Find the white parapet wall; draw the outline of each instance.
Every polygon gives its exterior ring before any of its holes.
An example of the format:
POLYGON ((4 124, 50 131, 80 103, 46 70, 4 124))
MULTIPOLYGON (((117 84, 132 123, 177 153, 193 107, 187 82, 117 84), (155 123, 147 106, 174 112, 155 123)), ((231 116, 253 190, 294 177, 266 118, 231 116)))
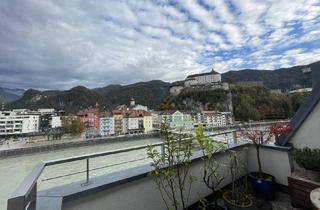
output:
MULTIPOLYGON (((288 186, 288 182, 287 178, 291 175, 291 163, 288 149, 274 146, 267 147, 269 146, 262 146, 264 147, 260 147, 260 156, 262 167, 262 171, 269 174, 274 176, 276 178, 276 182, 283 185, 288 186)), ((248 157, 248 172, 253 172, 258 171, 258 165, 256 153, 256 150, 254 146, 250 146, 247 157, 248 157)))
MULTIPOLYGON (((149 176, 145 176, 133 180, 128 183, 117 185, 96 193, 70 201, 63 203, 62 209, 67 210, 83 210, 94 209, 98 210, 107 209, 116 209, 123 210, 121 209, 140 210, 162 210, 166 208, 157 189, 153 179, 149 176)), ((191 171, 191 174, 197 177, 197 181, 193 183, 190 196, 189 205, 190 205, 211 194, 211 191, 202 183, 203 167, 201 159, 193 160, 191 171)), ((221 188, 231 183, 231 179, 228 166, 229 160, 229 151, 216 155, 216 160, 221 164, 220 173, 226 178, 220 186, 221 188)), ((240 147, 236 149, 239 153, 244 168, 239 177, 244 176, 247 172, 246 160, 248 159, 247 154, 247 150, 242 149, 245 147, 240 147)))

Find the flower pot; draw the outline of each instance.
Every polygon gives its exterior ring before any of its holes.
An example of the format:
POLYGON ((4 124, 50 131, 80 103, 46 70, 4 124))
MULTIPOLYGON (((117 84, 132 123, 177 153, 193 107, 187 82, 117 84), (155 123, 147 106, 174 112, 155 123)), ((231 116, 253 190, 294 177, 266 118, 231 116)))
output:
POLYGON ((247 209, 251 208, 252 204, 253 206, 253 202, 252 200, 249 196, 244 193, 241 193, 241 195, 243 199, 241 203, 237 202, 235 202, 232 198, 232 193, 231 191, 227 191, 222 195, 225 204, 228 210, 232 210, 247 209))
POLYGON ((248 179, 253 189, 255 195, 259 196, 267 200, 271 201, 275 200, 275 194, 276 190, 275 183, 275 177, 274 177, 271 175, 264 173, 262 173, 262 177, 259 177, 259 172, 253 172, 249 174, 248 179))
POLYGON ((316 182, 320 182, 320 173, 319 171, 307 170, 306 169, 305 173, 307 177, 311 180, 316 182))
POLYGON ((275 135, 275 140, 274 144, 280 146, 281 146, 282 140, 280 137, 276 136, 275 135))

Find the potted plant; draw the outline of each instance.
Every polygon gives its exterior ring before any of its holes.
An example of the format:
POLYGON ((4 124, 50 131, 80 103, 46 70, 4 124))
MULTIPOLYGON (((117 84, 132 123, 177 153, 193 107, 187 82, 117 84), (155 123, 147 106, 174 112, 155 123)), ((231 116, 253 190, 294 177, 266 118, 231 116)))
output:
POLYGON ((305 169, 306 169, 306 174, 309 179, 319 182, 320 180, 320 149, 311 149, 307 147, 306 147, 302 149, 294 149, 293 155, 294 159, 299 166, 305 169))
POLYGON ((283 123, 279 122, 274 124, 269 127, 269 133, 273 136, 275 137, 275 143, 276 145, 280 145, 280 139, 283 135, 291 133, 293 129, 292 128, 290 125, 291 124, 283 123))
POLYGON ((275 177, 269 174, 262 172, 262 167, 260 155, 260 146, 270 140, 271 135, 270 137, 269 129, 264 129, 266 130, 247 130, 243 132, 244 136, 248 138, 252 143, 254 146, 256 150, 256 154, 258 166, 258 172, 253 172, 249 173, 248 178, 251 185, 255 194, 263 197, 268 200, 274 200, 275 198, 275 177))
POLYGON ((149 146, 147 150, 148 157, 151 158, 154 169, 150 174, 154 179, 157 189, 160 191, 161 197, 167 209, 188 209, 189 198, 191 190, 191 186, 195 179, 190 173, 192 152, 192 144, 193 136, 182 134, 181 131, 177 133, 171 131, 166 120, 161 126, 160 134, 163 140, 163 145, 162 152, 159 152, 157 148, 149 146))
POLYGON ((232 184, 231 189, 224 192, 223 197, 225 203, 229 210, 233 210, 244 209, 250 208, 253 204, 253 202, 251 198, 246 192, 243 185, 239 185, 241 180, 238 180, 241 171, 244 168, 240 161, 240 157, 236 151, 230 150, 230 161, 229 165, 231 178, 232 180, 232 184))
POLYGON ((225 147, 223 143, 214 142, 210 137, 205 136, 203 126, 200 124, 196 130, 196 138, 197 142, 199 145, 202 152, 203 170, 203 175, 202 179, 205 184, 212 192, 212 198, 213 202, 204 204, 205 207, 202 209, 213 210, 224 210, 224 208, 218 205, 217 202, 217 197, 215 194, 217 189, 221 183, 224 179, 224 177, 220 175, 219 171, 218 171, 220 167, 219 163, 214 159, 214 154, 220 151, 224 151, 225 147))

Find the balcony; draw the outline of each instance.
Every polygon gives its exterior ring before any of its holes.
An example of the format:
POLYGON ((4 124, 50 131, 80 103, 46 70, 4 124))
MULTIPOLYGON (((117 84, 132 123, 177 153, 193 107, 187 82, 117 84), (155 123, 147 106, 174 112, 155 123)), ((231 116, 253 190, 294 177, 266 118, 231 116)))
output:
MULTIPOLYGON (((128 153, 140 150, 146 151, 147 146, 142 145, 134 147, 56 160, 39 163, 20 185, 12 195, 8 202, 7 210, 12 210, 35 209, 39 210, 46 209, 62 210, 101 209, 120 209, 141 210, 146 209, 161 210, 166 209, 159 192, 156 188, 153 178, 149 175, 154 169, 150 164, 150 159, 146 156, 139 157, 135 159, 130 159, 125 162, 115 163, 111 165, 97 164, 94 163, 95 159, 102 158, 107 158, 111 155, 121 154, 125 155, 128 153), (58 175, 54 173, 47 177, 42 177, 43 173, 50 167, 57 167, 65 165, 70 169, 66 173, 58 175), (121 164, 132 164, 131 168, 124 170, 108 172, 110 167, 121 164), (73 167, 72 164, 80 161, 83 165, 83 169, 73 167), (53 181, 53 185, 43 186, 44 181, 53 181)), ((215 160, 225 167, 219 167, 219 173, 225 177, 218 189, 225 189, 230 186, 231 180, 228 169, 230 150, 237 151, 239 155, 239 159, 245 170, 238 174, 237 178, 241 179, 251 172, 257 171, 258 167, 256 159, 256 152, 254 146, 247 142, 235 139, 227 144, 228 149, 223 152, 218 152, 214 154, 215 160)), ((278 188, 282 191, 288 186, 288 176, 290 176, 292 171, 290 156, 291 147, 285 147, 270 145, 263 145, 260 150, 262 163, 264 172, 273 175, 276 179, 278 188)), ((210 196, 211 192, 202 181, 203 172, 202 153, 196 150, 192 155, 190 173, 198 179, 193 185, 190 193, 189 206, 195 205, 202 198, 210 196)), ((284 205, 281 200, 285 200, 289 197, 284 193, 278 193, 276 202, 262 201, 265 205, 265 209, 273 205, 284 205)), ((163 143, 157 143, 152 145, 160 152, 164 152, 163 143)))

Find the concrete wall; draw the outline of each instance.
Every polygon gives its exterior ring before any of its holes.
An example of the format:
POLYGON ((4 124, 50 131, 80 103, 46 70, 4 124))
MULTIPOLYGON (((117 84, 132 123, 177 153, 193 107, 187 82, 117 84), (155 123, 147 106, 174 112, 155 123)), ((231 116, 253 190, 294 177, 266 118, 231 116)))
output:
POLYGON ((305 121, 297 131, 293 137, 290 142, 291 143, 293 144, 295 148, 302 148, 306 147, 315 148, 320 148, 320 103, 317 104, 317 105, 305 121))
MULTIPOLYGON (((97 210, 112 209, 126 210, 124 209, 137 210, 162 210, 166 209, 164 204, 154 182, 151 177, 147 176, 130 182, 126 184, 116 186, 107 190, 96 193, 89 196, 70 201, 63 204, 62 209, 67 210, 83 210, 93 209, 97 210)), ((190 196, 189 205, 190 205, 198 201, 200 199, 212 193, 202 182, 203 166, 201 160, 195 160, 192 165, 191 172, 192 175, 197 177, 198 179, 193 185, 190 196)), ((230 183, 231 181, 228 168, 229 157, 229 153, 227 152, 222 154, 217 154, 216 159, 221 165, 220 170, 221 175, 226 177, 220 188, 230 183)), ((241 162, 245 165, 247 158, 247 151, 242 148, 238 148, 239 153, 242 160, 241 162)), ((246 175, 246 168, 245 168, 240 176, 246 175)))
MULTIPOLYGON (((290 157, 288 151, 280 150, 270 147, 261 147, 260 150, 260 157, 262 165, 262 171, 266 173, 270 174, 276 177, 277 184, 278 183, 282 184, 288 187, 288 183, 287 178, 291 173, 290 157)), ((251 172, 258 171, 258 166, 256 153, 256 149, 252 146, 251 145, 248 151, 248 172, 251 172)))

